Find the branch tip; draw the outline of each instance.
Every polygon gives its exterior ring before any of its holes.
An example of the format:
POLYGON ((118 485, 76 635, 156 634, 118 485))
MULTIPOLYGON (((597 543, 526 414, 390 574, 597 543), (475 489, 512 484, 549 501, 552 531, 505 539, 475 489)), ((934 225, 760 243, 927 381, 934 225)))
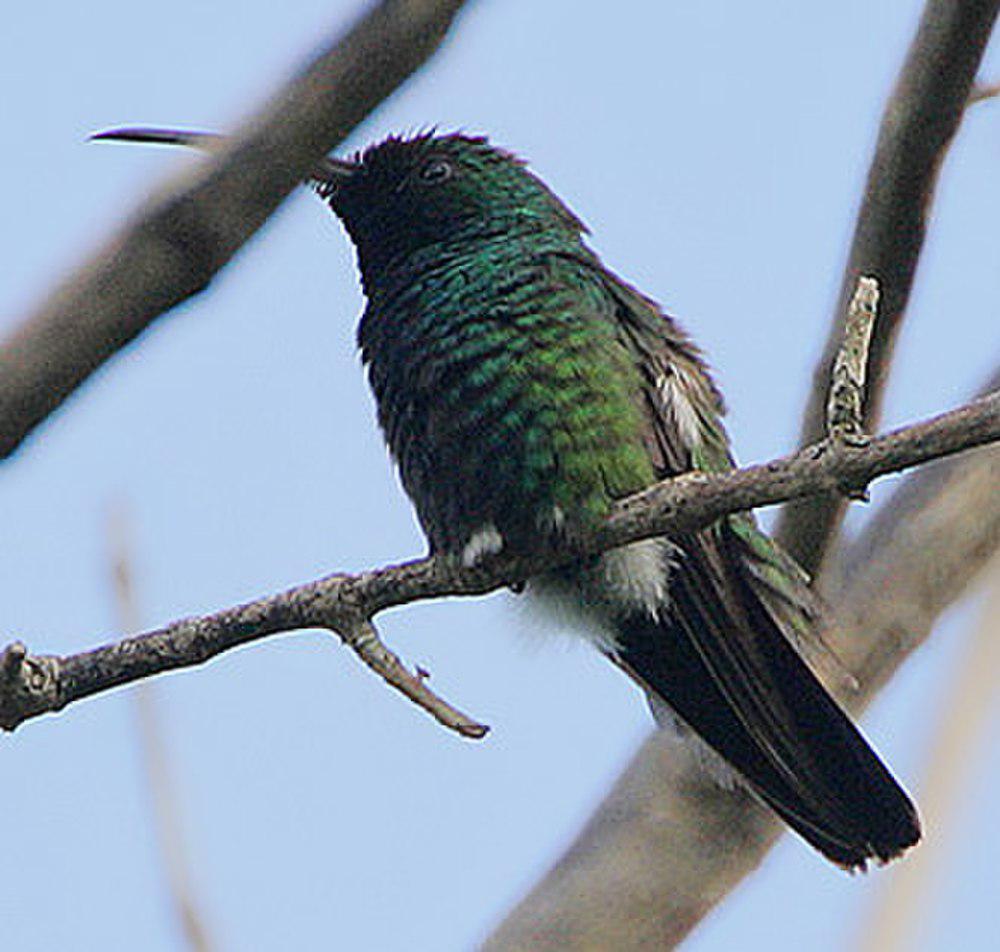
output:
POLYGON ((1000 82, 995 82, 991 83, 976 83, 971 90, 966 103, 966 108, 970 107, 984 101, 996 98, 1000 95, 1000 82))
POLYGON ((0 663, 0 669, 5 679, 12 679, 16 677, 27 656, 27 649, 24 642, 16 641, 9 644, 4 650, 0 663))
POLYGON ((15 641, 6 646, 0 658, 0 730, 11 732, 25 720, 49 711, 59 710, 63 705, 59 690, 60 659, 54 656, 31 656, 23 642, 15 641))
POLYGON ((410 700, 428 713, 442 725, 467 738, 480 740, 488 733, 489 727, 471 718, 440 697, 427 686, 428 671, 418 665, 412 674, 399 658, 382 640, 371 618, 356 618, 339 627, 338 632, 347 645, 353 649, 362 662, 410 700))
POLYGON ((860 276, 847 310, 843 340, 834 362, 827 405, 827 438, 836 443, 862 447, 869 442, 864 430, 863 413, 867 365, 874 326, 877 317, 880 292, 878 282, 874 277, 860 276))

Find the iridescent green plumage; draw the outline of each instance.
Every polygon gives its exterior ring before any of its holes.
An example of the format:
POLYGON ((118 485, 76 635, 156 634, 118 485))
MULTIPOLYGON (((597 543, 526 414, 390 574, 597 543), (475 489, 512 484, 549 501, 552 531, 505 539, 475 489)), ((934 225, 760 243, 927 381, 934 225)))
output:
MULTIPOLYGON (((581 254, 580 223, 516 163, 482 144, 434 139, 437 152, 459 145, 484 173, 498 173, 498 186, 515 204, 502 216, 490 217, 490 196, 471 195, 472 210, 443 223, 451 240, 414 249, 387 231, 413 226, 414 212, 405 208, 398 223, 377 225, 383 241, 373 262, 360 251, 368 305, 358 334, 379 404, 380 420, 435 550, 459 549, 483 524, 492 523, 507 541, 529 543, 539 524, 558 510, 573 520, 594 520, 606 515, 611 501, 646 486, 656 478, 643 444, 639 371, 601 307, 605 293, 599 271, 574 259, 581 254), (402 245, 393 256, 384 249, 402 245)), ((376 190, 394 157, 408 157, 425 143, 389 143, 367 156, 376 190)), ((375 243, 354 226, 349 209, 344 216, 361 249, 375 243)), ((335 208, 345 199, 334 195, 335 208)))

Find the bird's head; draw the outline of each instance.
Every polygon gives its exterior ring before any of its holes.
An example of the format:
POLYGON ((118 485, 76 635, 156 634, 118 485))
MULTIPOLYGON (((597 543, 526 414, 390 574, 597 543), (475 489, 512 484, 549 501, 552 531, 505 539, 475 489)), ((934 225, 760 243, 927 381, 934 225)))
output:
POLYGON ((392 137, 357 154, 347 175, 340 170, 325 180, 314 179, 318 191, 343 222, 357 248, 362 272, 368 274, 394 262, 404 262, 415 253, 497 238, 526 239, 543 233, 559 235, 576 242, 584 229, 581 223, 538 178, 528 171, 521 160, 479 138, 450 134, 404 138, 392 137))

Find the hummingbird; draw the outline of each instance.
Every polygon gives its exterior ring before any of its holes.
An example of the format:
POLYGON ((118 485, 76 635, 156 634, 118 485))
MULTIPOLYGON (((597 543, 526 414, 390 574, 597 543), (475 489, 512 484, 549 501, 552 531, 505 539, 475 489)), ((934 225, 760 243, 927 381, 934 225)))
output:
MULTIPOLYGON (((356 335, 384 435, 432 552, 471 566, 500 552, 527 552, 582 536, 607 518, 615 502, 661 480, 694 470, 719 473, 735 466, 723 420, 723 400, 701 352, 678 322, 607 267, 587 244, 585 224, 518 158, 480 136, 423 133, 388 138, 348 158, 324 158, 313 170, 309 182, 343 224, 355 247, 366 305, 356 335)), ((921 838, 914 804, 816 675, 821 607, 802 570, 745 513, 728 515, 702 530, 635 542, 528 579, 528 594, 557 609, 647 693, 655 718, 693 751, 713 782, 748 790, 829 860, 851 871, 890 861, 921 838)), ((219 136, 177 130, 128 128, 99 133, 95 138, 206 147, 219 136)))

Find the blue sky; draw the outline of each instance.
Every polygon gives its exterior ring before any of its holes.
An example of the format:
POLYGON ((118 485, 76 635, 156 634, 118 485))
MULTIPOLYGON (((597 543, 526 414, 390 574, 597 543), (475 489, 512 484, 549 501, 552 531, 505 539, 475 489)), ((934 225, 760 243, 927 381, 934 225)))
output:
MULTIPOLYGON (((707 350, 731 406, 729 423, 740 459, 758 460, 790 450, 834 296, 880 111, 920 12, 915 0, 813 4, 576 3, 478 0, 438 58, 362 128, 350 145, 429 124, 484 133, 524 156, 589 225, 605 261, 681 318, 707 350)), ((382 617, 382 632, 407 660, 428 667, 441 692, 495 728, 482 744, 457 740, 381 685, 330 637, 313 631, 276 638, 158 682, 199 895, 220 948, 465 949, 476 941, 567 843, 651 725, 641 695, 610 666, 568 637, 539 637, 508 596, 413 606, 382 617)), ((180 309, 104 370, 0 472, 0 631, 42 651, 73 653, 114 635, 106 540, 107 508, 121 498, 132 509, 140 607, 148 626, 226 605, 337 569, 359 569, 421 554, 424 544, 380 442, 352 338, 362 302, 347 237, 321 204, 303 190, 198 299, 180 309)), ((358 4, 96 0, 84 6, 43 0, 10 8, 0 40, 5 168, 0 238, 5 264, 0 332, 13 324, 50 283, 121 222, 157 182, 192 158, 149 149, 84 144, 88 132, 126 122, 228 129, 358 8, 358 4)), ((13 950, 180 948, 152 838, 132 699, 123 689, 0 737, 0 944, 13 950)), ((890 424, 956 405, 997 363, 1000 106, 985 103, 970 114, 948 161, 886 408, 890 424)), ((861 930, 884 875, 847 878, 788 836, 756 876, 701 929, 690 949, 844 948, 861 930)), ((999 840, 990 794, 1000 782, 995 729, 955 827, 928 833, 952 842, 937 902, 923 911, 922 948, 985 948, 993 938, 999 840)), ((959 605, 874 707, 864 726, 900 776, 916 785, 927 740, 976 608, 959 605)), ((1000 64, 989 56, 983 74, 995 80, 1000 64)), ((894 485, 885 479, 874 491, 876 505, 894 485)))

